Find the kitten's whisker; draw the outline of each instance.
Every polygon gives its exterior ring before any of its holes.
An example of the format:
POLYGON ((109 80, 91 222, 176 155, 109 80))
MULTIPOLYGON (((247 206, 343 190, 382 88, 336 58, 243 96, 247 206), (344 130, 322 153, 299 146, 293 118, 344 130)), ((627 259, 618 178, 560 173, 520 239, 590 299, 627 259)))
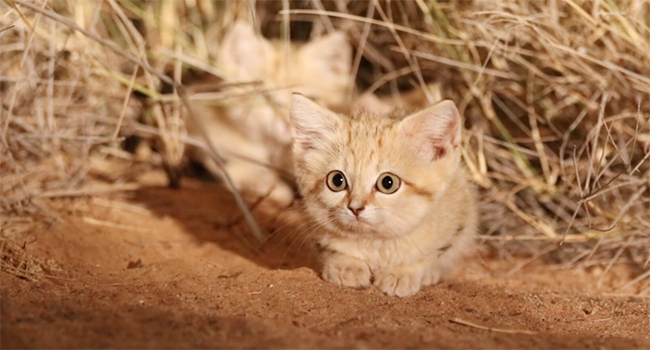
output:
POLYGON ((310 230, 312 231, 308 233, 303 240, 303 241, 299 246, 297 249, 297 251, 299 251, 308 239, 313 236, 318 232, 314 230, 310 230))
MULTIPOLYGON (((300 232, 287 248, 282 258, 283 261, 286 257, 286 256, 293 246, 303 234, 304 233, 313 228, 318 226, 318 224, 314 223, 306 223, 307 227, 304 231, 300 232)), ((298 248, 297 250, 299 250, 302 245, 302 243, 298 248)), ((310 234, 308 232, 306 236, 307 238, 310 234)), ((303 239, 303 243, 304 245, 304 241, 303 239)))
MULTIPOLYGON (((297 227, 293 229, 284 235, 284 236, 280 241, 275 243, 275 247, 279 247, 300 228, 300 226, 304 225, 306 224, 302 224, 297 227)), ((279 229, 274 232, 277 233, 275 234, 280 233, 279 229)))

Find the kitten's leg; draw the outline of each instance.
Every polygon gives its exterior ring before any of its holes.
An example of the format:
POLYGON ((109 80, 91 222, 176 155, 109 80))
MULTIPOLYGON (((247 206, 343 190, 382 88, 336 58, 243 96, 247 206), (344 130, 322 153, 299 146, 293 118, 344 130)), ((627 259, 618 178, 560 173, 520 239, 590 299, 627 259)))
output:
POLYGON ((420 290, 422 286, 434 285, 439 283, 444 271, 442 266, 436 262, 432 262, 428 261, 412 265, 388 268, 385 268, 376 272, 374 285, 383 292, 390 296, 406 297, 415 294, 420 290))
MULTIPOLYGON (((439 243, 436 249, 417 263, 412 265, 385 268, 375 272, 375 286, 388 295, 402 297, 414 294, 423 286, 437 284, 442 278, 447 276, 458 266, 458 262, 470 254, 475 248, 475 231, 477 214, 470 211, 463 221, 457 222, 455 230, 450 230, 447 239, 439 243)), ((472 211, 473 205, 468 205, 472 211)))
POLYGON ((348 287, 357 288, 366 288, 370 286, 371 272, 367 264, 360 260, 353 257, 336 252, 331 252, 325 256, 322 276, 323 279, 331 283, 348 287))
MULTIPOLYGON (((243 160, 237 157, 248 158, 261 163, 270 163, 268 152, 264 145, 251 141, 234 131, 229 130, 225 127, 219 130, 215 127, 211 129, 214 144, 225 159, 225 169, 228 173, 236 190, 247 191, 259 196, 266 196, 284 208, 291 204, 294 198, 294 193, 290 186, 282 180, 273 170, 250 161, 243 160)), ((201 161, 210 173, 217 178, 224 178, 223 171, 210 156, 206 150, 199 151, 201 161)))
POLYGON ((422 281, 422 285, 436 285, 441 279, 453 274, 459 265, 459 260, 462 260, 475 251, 475 215, 472 215, 457 229, 448 243, 437 249, 434 259, 425 271, 422 281))
POLYGON ((294 193, 290 186, 286 183, 271 169, 248 162, 236 160, 231 160, 226 165, 226 169, 234 182, 234 186, 238 189, 244 189, 254 193, 259 196, 265 196, 274 201, 279 205, 283 207, 289 206, 292 202, 294 198, 294 193))
POLYGON ((443 274, 443 272, 440 267, 436 264, 433 264, 430 266, 424 271, 421 284, 424 286, 434 285, 439 283, 443 274))
POLYGON ((406 297, 417 293, 420 289, 423 283, 423 278, 432 264, 423 261, 419 263, 404 266, 388 267, 380 269, 374 272, 375 279, 373 284, 384 293, 390 296, 406 297))
POLYGON ((375 280, 374 285, 378 287, 381 291, 391 296, 405 297, 414 294, 420 290, 421 286, 434 285, 440 282, 441 278, 449 274, 459 260, 465 256, 472 250, 473 244, 473 229, 468 226, 462 226, 458 234, 454 236, 454 241, 448 243, 437 249, 435 254, 415 264, 405 266, 391 267, 375 271, 375 280))
MULTIPOLYGON (((290 186, 282 180, 270 169, 243 161, 235 160, 230 160, 226 163, 225 168, 229 175, 235 189, 239 191, 246 191, 257 196, 265 196, 274 201, 281 207, 288 207, 293 201, 294 197, 294 193, 290 186)), ((223 172, 212 159, 206 157, 202 162, 211 174, 220 178, 224 177, 223 172)))

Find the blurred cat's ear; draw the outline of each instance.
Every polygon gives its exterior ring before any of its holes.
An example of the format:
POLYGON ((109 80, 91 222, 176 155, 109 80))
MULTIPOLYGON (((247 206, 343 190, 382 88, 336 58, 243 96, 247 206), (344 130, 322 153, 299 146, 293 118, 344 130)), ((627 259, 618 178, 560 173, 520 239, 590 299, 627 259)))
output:
POLYGON ((340 126, 340 120, 338 115, 331 111, 317 104, 301 94, 294 93, 291 100, 290 115, 292 134, 294 141, 294 147, 298 147, 304 151, 316 148, 320 142, 326 139, 328 135, 336 132, 340 126))
POLYGON ((343 32, 337 31, 313 40, 304 46, 302 50, 303 59, 305 59, 313 64, 314 68, 327 74, 347 77, 350 74, 352 62, 352 48, 346 36, 343 32))
POLYGON ((450 100, 444 100, 419 112, 409 116, 400 122, 401 133, 409 139, 409 143, 414 146, 416 152, 429 160, 433 161, 442 158, 460 145, 461 137, 461 116, 455 104, 450 100))
POLYGON ((238 19, 231 27, 225 35, 220 46, 217 60, 218 68, 228 74, 230 79, 247 80, 252 80, 260 77, 272 51, 271 43, 263 37, 255 33, 254 28, 249 24, 238 19))

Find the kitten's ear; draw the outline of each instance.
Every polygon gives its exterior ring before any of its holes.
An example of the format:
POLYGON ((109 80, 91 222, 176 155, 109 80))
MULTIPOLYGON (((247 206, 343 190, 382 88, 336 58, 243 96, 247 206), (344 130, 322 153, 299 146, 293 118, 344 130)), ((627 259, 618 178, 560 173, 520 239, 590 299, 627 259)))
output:
POLYGON ((290 116, 292 135, 294 141, 294 145, 304 150, 316 148, 320 142, 330 134, 336 132, 340 123, 339 117, 333 112, 317 104, 301 94, 293 92, 292 97, 290 111, 290 116))
POLYGON ((271 52, 270 47, 270 42, 263 37, 256 34, 252 25, 238 19, 224 36, 218 54, 218 60, 219 68, 233 75, 231 78, 236 79, 257 79, 262 72, 271 52))
POLYGON ((419 112, 409 116, 400 122, 400 127, 401 131, 409 140, 410 144, 414 146, 417 152, 429 160, 438 160, 459 146, 461 138, 461 119, 460 114, 455 104, 450 100, 444 100, 419 112))
POLYGON ((343 32, 338 31, 313 40, 307 44, 302 49, 303 58, 314 64, 316 69, 330 75, 347 76, 350 74, 352 62, 352 48, 346 36, 343 32))

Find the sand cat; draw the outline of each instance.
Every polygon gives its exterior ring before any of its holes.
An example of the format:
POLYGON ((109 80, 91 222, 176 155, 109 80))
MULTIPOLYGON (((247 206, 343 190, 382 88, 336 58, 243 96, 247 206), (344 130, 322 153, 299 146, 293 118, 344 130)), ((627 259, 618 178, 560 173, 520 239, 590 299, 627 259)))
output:
MULTIPOLYGON (((291 136, 288 111, 292 91, 297 91, 310 97, 326 106, 334 108, 346 103, 353 50, 342 32, 335 32, 302 44, 270 41, 255 33, 252 26, 242 21, 236 21, 221 41, 216 66, 233 82, 248 82, 257 81, 262 83, 254 89, 250 85, 236 86, 228 90, 227 94, 240 96, 228 100, 228 104, 216 107, 194 103, 197 113, 206 126, 210 137, 226 160, 226 168, 237 189, 252 192, 260 196, 267 195, 281 205, 290 204, 294 197, 294 191, 277 173, 268 167, 283 169, 291 174, 291 136)), ((199 159, 213 175, 221 176, 220 171, 206 151, 193 149, 190 157, 199 159)), ((197 134, 196 126, 191 124, 187 126, 191 134, 197 134)))
POLYGON ((293 150, 295 174, 306 212, 314 227, 309 231, 317 236, 323 251, 322 277, 331 283, 356 288, 365 288, 372 284, 388 295, 403 297, 414 294, 423 286, 437 283, 473 246, 477 216, 474 193, 461 162, 461 117, 454 103, 446 100, 405 117, 398 114, 382 115, 361 111, 349 116, 337 114, 299 94, 293 94, 290 114, 294 141, 293 150))

